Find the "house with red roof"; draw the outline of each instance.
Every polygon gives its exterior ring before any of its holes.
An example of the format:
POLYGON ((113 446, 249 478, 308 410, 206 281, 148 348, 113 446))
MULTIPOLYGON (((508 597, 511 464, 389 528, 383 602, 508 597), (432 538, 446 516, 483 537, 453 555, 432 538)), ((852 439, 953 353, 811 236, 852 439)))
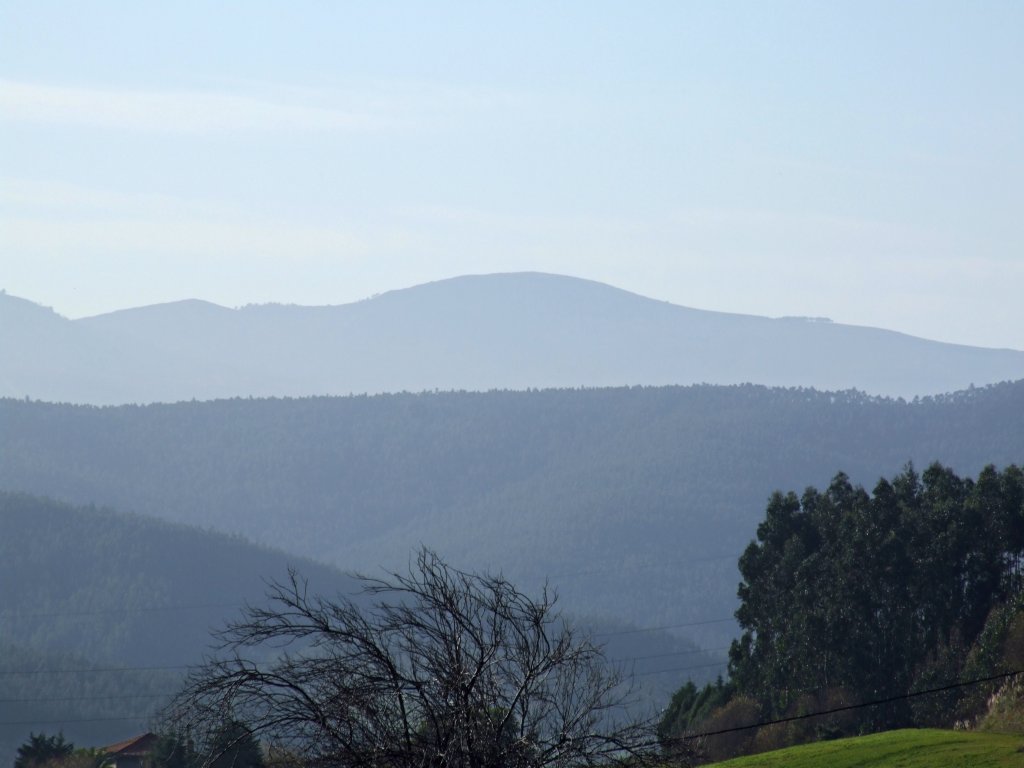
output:
POLYGON ((101 768, 144 768, 159 739, 158 735, 147 733, 102 748, 105 755, 101 768))

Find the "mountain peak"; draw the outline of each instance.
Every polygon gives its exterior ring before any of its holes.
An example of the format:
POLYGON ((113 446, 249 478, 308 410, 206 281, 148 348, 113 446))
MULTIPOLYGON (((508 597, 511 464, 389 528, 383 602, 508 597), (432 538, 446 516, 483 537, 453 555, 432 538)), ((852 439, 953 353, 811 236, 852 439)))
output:
POLYGON ((460 276, 393 291, 360 302, 325 307, 265 306, 256 311, 238 311, 195 299, 135 308, 70 322, 21 299, 21 312, 8 312, 0 347, 9 362, 0 380, 0 395, 46 397, 91 403, 144 402, 246 396, 293 396, 435 390, 474 390, 710 383, 813 387, 822 390, 858 389, 871 394, 914 397, 1024 377, 1024 352, 974 348, 929 341, 890 331, 831 323, 821 318, 775 319, 694 309, 651 299, 595 281, 538 271, 460 276), (76 387, 79 381, 93 382, 87 394, 76 387))
POLYGON ((5 290, 0 289, 0 316, 7 322, 15 322, 23 318, 46 318, 67 321, 65 317, 56 312, 53 308, 39 304, 30 300, 12 295, 5 290))
POLYGON ((117 316, 121 317, 164 316, 168 317, 195 316, 200 316, 232 312, 233 310, 205 300, 191 298, 123 309, 83 318, 82 321, 90 321, 117 316))

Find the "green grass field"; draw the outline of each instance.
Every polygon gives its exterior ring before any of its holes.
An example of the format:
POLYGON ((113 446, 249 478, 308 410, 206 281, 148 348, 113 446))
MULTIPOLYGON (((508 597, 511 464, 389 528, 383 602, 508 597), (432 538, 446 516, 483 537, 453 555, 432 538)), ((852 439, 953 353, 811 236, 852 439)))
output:
POLYGON ((877 768, 886 767, 909 768, 999 768, 1024 765, 1024 736, 973 732, 907 729, 860 737, 805 745, 714 764, 714 768, 877 768))

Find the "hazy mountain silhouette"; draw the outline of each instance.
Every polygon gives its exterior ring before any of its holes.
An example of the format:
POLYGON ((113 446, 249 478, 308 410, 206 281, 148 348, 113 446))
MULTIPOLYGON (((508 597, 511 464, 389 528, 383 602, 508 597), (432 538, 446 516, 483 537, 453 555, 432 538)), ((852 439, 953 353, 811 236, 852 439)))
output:
POLYGON ((431 390, 713 383, 754 383, 836 390, 855 388, 874 394, 907 396, 931 394, 1024 377, 1024 353, 935 342, 885 330, 801 319, 779 319, 697 310, 661 302, 588 280, 534 273, 459 277, 392 292, 353 304, 319 307, 260 305, 233 310, 194 300, 138 308, 72 321, 18 298, 0 295, 0 351, 6 363, 0 376, 0 395, 96 404, 173 401, 236 396, 289 396, 431 390))

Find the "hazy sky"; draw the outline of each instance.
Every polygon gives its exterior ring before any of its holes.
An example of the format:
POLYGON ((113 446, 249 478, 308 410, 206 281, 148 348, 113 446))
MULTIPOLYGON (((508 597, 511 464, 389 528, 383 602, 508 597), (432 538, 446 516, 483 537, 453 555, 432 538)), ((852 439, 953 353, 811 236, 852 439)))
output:
POLYGON ((583 276, 687 306, 768 315, 816 315, 956 342, 1024 349, 1024 2, 986 2, 504 2, 76 2, 4 1, 0 5, 0 287, 74 316, 193 296, 233 307, 252 302, 343 303, 387 290, 465 273, 536 270, 583 276))

